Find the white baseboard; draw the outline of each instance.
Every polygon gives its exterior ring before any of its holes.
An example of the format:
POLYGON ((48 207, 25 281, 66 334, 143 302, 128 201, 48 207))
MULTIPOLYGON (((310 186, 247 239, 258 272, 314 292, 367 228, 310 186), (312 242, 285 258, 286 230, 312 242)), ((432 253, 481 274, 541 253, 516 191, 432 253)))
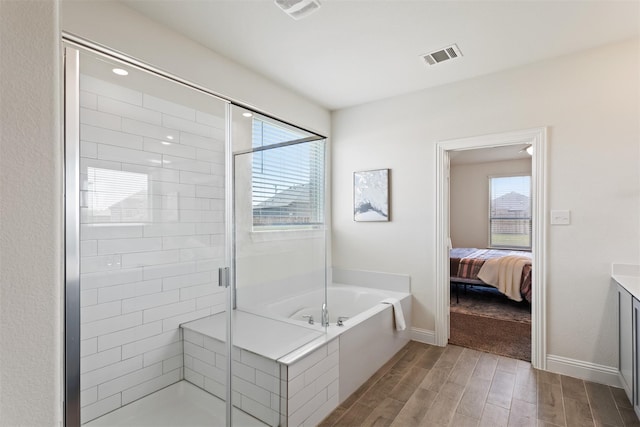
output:
POLYGON ((413 327, 411 329, 411 340, 423 343, 432 345, 436 345, 435 335, 435 331, 427 330, 419 328, 413 327))
POLYGON ((547 355, 547 365, 546 367, 548 371, 598 383, 604 384, 617 387, 622 387, 619 376, 618 368, 614 367, 606 366, 574 359, 567 358, 555 355, 547 355))
MULTIPOLYGON (((554 355, 547 355, 547 370, 556 373, 611 386, 622 387, 618 369, 617 368, 554 355)), ((413 327, 411 330, 411 340, 431 345, 435 345, 435 331, 413 327)))

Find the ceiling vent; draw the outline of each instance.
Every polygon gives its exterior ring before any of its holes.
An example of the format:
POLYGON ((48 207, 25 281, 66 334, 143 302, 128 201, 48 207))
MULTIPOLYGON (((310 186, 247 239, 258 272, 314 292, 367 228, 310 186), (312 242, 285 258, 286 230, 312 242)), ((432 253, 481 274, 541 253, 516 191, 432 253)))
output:
POLYGON ((315 11, 320 8, 321 4, 319 0, 275 0, 276 5, 295 20, 301 19, 309 15, 315 11))
POLYGON ((454 44, 440 50, 432 52, 427 54, 421 55, 421 57, 427 65, 431 66, 448 60, 457 58, 463 56, 460 50, 456 44, 454 44))

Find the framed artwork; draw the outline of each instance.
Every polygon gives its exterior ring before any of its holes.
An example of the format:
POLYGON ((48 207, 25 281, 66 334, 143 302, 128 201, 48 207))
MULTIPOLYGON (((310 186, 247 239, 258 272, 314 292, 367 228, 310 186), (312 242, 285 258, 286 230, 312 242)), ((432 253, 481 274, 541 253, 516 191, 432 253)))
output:
POLYGON ((389 169, 379 169, 366 171, 354 172, 354 221, 363 222, 389 221, 389 169))

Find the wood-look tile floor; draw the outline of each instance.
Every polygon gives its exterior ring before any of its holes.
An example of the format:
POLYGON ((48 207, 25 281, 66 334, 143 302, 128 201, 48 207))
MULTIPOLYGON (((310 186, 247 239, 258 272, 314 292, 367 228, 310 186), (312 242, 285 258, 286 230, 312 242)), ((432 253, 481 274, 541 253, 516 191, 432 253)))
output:
POLYGON ((320 426, 493 426, 533 426, 537 427, 570 426, 640 426, 639 422, 624 391, 620 389, 534 369, 530 363, 452 345, 443 348, 414 342, 410 342, 322 422, 320 426))

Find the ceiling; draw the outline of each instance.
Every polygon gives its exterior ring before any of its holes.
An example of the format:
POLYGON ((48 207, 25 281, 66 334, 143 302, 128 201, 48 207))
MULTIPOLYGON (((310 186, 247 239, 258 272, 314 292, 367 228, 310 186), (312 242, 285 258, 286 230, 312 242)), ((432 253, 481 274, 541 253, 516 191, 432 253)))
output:
POLYGON ((177 31, 232 60, 249 68, 331 110, 339 109, 494 72, 638 36, 640 25, 640 3, 636 1, 490 1, 322 0, 322 7, 313 14, 299 21, 290 18, 270 0, 121 0, 127 5, 154 20, 177 31), (420 55, 454 44, 461 49, 463 57, 430 67, 426 66, 420 55))

